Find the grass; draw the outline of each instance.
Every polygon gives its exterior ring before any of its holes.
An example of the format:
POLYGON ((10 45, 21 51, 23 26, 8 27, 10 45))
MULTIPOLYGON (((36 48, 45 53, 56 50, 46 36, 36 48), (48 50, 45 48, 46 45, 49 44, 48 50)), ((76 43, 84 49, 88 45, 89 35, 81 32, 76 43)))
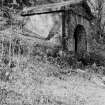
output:
MULTIPOLYGON (((7 105, 88 105, 86 97, 81 93, 81 95, 76 91, 79 89, 84 88, 88 88, 87 86, 88 84, 93 88, 91 84, 89 83, 89 79, 92 73, 97 72, 97 71, 103 74, 102 71, 104 71, 104 67, 102 66, 98 66, 98 65, 94 63, 91 65, 87 65, 84 69, 82 62, 78 61, 77 60, 73 55, 69 55, 66 57, 59 57, 59 56, 55 58, 50 56, 45 55, 41 49, 38 49, 38 51, 34 50, 31 49, 31 50, 30 54, 25 48, 25 51, 27 51, 27 54, 22 53, 18 55, 14 54, 12 57, 11 62, 11 66, 7 65, 0 69, 0 96, 4 96, 0 99, 2 104, 0 104, 0 105, 4 105, 8 103, 7 105), (41 54, 38 53, 42 52, 41 53, 41 54), (82 71, 80 72, 77 71, 82 71)), ((31 48, 33 48, 32 46, 31 46, 30 44, 31 48)))

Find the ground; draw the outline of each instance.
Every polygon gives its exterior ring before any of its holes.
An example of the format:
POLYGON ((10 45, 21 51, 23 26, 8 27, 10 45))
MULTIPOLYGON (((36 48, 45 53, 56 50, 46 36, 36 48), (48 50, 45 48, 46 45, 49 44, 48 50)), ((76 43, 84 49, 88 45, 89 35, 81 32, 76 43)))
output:
MULTIPOLYGON (((61 74, 57 71, 59 71, 59 68, 53 65, 47 63, 35 62, 37 61, 32 62, 32 60, 30 61, 26 61, 19 63, 17 67, 13 70, 9 78, 10 78, 10 80, 6 82, 7 81, 0 81, 0 105, 105 105, 105 87, 99 79, 98 76, 91 74, 91 78, 89 79, 87 74, 81 73, 83 72, 78 73, 74 72, 66 74, 61 74)), ((76 71, 80 71, 82 70, 78 70, 76 71)))

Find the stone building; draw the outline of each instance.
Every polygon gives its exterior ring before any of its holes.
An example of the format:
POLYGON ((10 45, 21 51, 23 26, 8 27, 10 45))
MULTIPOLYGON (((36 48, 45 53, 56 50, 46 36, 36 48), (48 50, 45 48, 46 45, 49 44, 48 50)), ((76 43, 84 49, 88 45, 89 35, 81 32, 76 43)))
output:
MULTIPOLYGON (((26 17, 33 17, 35 19, 34 17, 37 16, 48 16, 48 15, 52 16, 52 14, 59 14, 59 15, 57 19, 59 20, 55 21, 55 23, 58 23, 54 25, 53 23, 50 24, 51 27, 45 28, 48 26, 44 26, 44 31, 43 30, 42 33, 42 37, 43 35, 45 40, 46 41, 51 40, 54 36, 57 30, 59 30, 60 27, 62 32, 61 37, 62 37, 61 46, 63 49, 64 50, 73 51, 77 53, 88 51, 91 51, 90 46, 91 48, 92 40, 91 30, 90 22, 94 19, 94 15, 93 17, 91 10, 86 1, 82 0, 71 0, 67 2, 66 2, 50 4, 46 5, 42 5, 37 7, 31 7, 26 9, 22 11, 21 15, 25 18, 26 17), (45 35, 44 37, 44 32, 45 31, 45 35), (52 27, 51 24, 52 24, 53 24, 52 27), (45 30, 49 29, 48 30, 48 31, 45 30)), ((29 35, 35 35, 30 33, 35 30, 30 28, 32 25, 32 23, 35 27, 39 24, 34 24, 34 22, 33 20, 31 25, 29 20, 25 26, 26 30, 28 25, 29 35)), ((47 18, 44 20, 46 24, 49 20, 49 18, 47 18)), ((39 33, 40 31, 40 27, 38 27, 39 29, 39 33)), ((39 23, 40 25, 40 20, 39 23)), ((37 19, 36 20, 37 22, 37 19)))

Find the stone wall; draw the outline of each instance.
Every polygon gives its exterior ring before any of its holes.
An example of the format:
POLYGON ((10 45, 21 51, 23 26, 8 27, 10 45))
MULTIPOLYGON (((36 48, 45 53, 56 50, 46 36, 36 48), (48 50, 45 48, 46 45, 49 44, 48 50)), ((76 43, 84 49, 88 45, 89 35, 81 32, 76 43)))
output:
POLYGON ((78 25, 84 26, 82 27, 85 29, 86 33, 87 47, 87 49, 88 53, 91 49, 90 48, 92 42, 91 38, 92 39, 91 33, 91 29, 90 25, 89 20, 88 20, 81 16, 74 14, 71 10, 69 13, 69 16, 65 17, 67 18, 65 22, 65 23, 67 26, 65 30, 66 32, 65 31, 67 39, 67 44, 66 42, 68 50, 71 51, 75 51, 74 35, 75 30, 78 25))
POLYGON ((92 49, 90 48, 92 43, 91 29, 90 25, 89 20, 88 21, 85 17, 78 15, 71 11, 67 11, 63 14, 62 12, 62 14, 54 13, 48 14, 36 15, 28 17, 26 17, 26 23, 24 27, 25 28, 38 35, 42 37, 47 38, 50 33, 54 33, 54 36, 49 40, 53 43, 51 44, 60 43, 62 42, 59 40, 59 36, 66 39, 66 46, 69 51, 75 51, 75 43, 74 36, 75 30, 78 25, 81 25, 84 29, 86 33, 87 49, 88 52, 92 49))
POLYGON ((55 32, 60 31, 61 25, 61 19, 60 14, 56 13, 52 13, 50 14, 46 14, 36 15, 25 17, 26 21, 24 28, 25 28, 31 31, 31 32, 35 32, 34 33, 39 35, 40 36, 45 38, 48 37, 48 36, 50 32, 55 32))

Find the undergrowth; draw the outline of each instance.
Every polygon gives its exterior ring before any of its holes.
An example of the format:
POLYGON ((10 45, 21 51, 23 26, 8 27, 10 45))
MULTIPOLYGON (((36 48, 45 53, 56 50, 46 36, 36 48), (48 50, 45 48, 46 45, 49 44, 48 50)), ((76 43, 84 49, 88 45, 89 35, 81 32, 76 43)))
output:
POLYGON ((73 69, 79 69, 77 68, 84 70, 88 67, 91 68, 92 72, 99 73, 105 75, 105 58, 104 58, 100 55, 94 52, 88 53, 82 53, 78 55, 78 54, 76 55, 72 52, 64 52, 61 54, 59 54, 59 50, 61 49, 53 49, 42 46, 35 43, 32 44, 34 45, 30 45, 27 41, 23 41, 22 39, 16 37, 14 38, 13 38, 11 43, 6 39, 2 42, 4 50, 2 52, 2 57, 0 65, 1 66, 0 71, 0 79, 5 81, 9 81, 9 77, 12 72, 17 66, 22 70, 26 69, 28 64, 28 63, 32 63, 34 65, 39 65, 39 63, 42 63, 52 65, 58 68, 59 69, 54 71, 55 70, 50 71, 51 72, 53 71, 53 73, 49 73, 48 75, 52 74, 57 77, 59 74, 59 73, 63 74, 67 74, 70 72, 70 68, 73 69))

